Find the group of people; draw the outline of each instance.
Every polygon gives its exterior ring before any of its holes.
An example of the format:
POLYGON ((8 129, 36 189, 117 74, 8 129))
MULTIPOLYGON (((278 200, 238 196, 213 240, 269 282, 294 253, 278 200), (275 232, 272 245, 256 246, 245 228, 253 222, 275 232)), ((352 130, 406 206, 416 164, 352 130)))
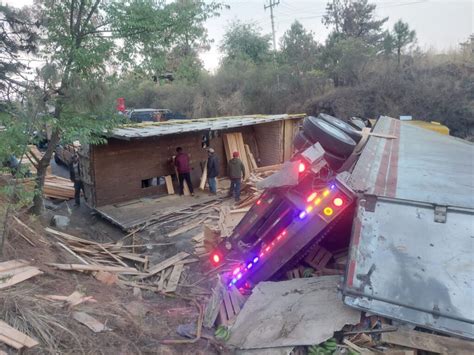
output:
MULTIPOLYGON (((183 151, 182 147, 176 149, 176 155, 174 159, 174 164, 178 173, 179 187, 179 194, 184 195, 184 183, 185 181, 192 196, 194 196, 194 191, 190 175, 191 171, 189 155, 183 151)), ((245 174, 245 167, 239 157, 239 152, 235 151, 232 158, 228 163, 228 175, 231 181, 229 193, 229 196, 233 196, 236 202, 240 201, 240 195, 241 181, 245 174)), ((207 177, 210 193, 217 194, 217 178, 219 174, 219 159, 213 148, 208 148, 207 171, 207 177)), ((80 197, 81 189, 84 193, 84 186, 81 178, 80 165, 77 154, 75 154, 69 167, 70 179, 74 183, 75 197, 75 206, 80 206, 80 197)))
MULTIPOLYGON (((239 156, 240 156, 238 151, 233 152, 233 158, 228 163, 228 173, 231 183, 229 192, 229 196, 233 196, 236 202, 240 201, 240 193, 241 181, 245 174, 245 168, 239 156)), ((179 187, 179 194, 184 195, 184 183, 186 180, 186 183, 192 196, 194 195, 194 190, 192 185, 190 173, 191 171, 189 160, 189 155, 182 150, 181 146, 176 149, 177 154, 174 160, 174 163, 178 173, 179 187)), ((210 193, 215 195, 217 192, 217 178, 219 174, 219 159, 213 148, 208 148, 207 171, 207 177, 210 193)))

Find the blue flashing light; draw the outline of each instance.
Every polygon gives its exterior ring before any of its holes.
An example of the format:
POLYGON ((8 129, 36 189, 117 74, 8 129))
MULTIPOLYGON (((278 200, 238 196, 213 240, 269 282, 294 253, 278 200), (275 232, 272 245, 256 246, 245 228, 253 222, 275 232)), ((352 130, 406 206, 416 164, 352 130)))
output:
POLYGON ((250 263, 247 265, 247 269, 251 269, 253 265, 254 264, 250 263))
POLYGON ((236 277, 235 279, 234 277, 231 282, 233 284, 235 284, 237 281, 236 277))
POLYGON ((335 184, 332 184, 330 187, 331 190, 335 189, 335 184))
POLYGON ((300 211, 299 218, 300 219, 304 219, 305 218, 307 214, 306 211, 302 211, 301 213, 300 211))
POLYGON ((255 257, 253 260, 253 263, 257 263, 259 261, 259 257, 255 257))

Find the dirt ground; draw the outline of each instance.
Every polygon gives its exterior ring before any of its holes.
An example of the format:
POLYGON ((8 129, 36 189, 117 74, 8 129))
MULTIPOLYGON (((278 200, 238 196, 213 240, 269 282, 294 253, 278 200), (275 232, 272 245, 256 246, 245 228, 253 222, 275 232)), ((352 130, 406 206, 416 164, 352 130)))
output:
MULTIPOLYGON (((86 206, 76 208, 65 202, 57 205, 48 204, 48 209, 40 219, 34 219, 25 214, 18 216, 46 240, 48 244, 33 240, 37 246, 32 246, 12 232, 5 244, 3 260, 24 259, 41 269, 44 273, 0 292, 0 317, 9 324, 38 340, 40 345, 24 352, 26 354, 43 354, 47 353, 78 354, 214 354, 227 352, 216 341, 202 338, 193 344, 163 344, 170 339, 187 339, 177 334, 177 326, 185 324, 196 324, 199 312, 196 306, 188 300, 181 299, 179 295, 196 299, 204 306, 213 282, 212 276, 208 275, 209 268, 206 261, 188 264, 179 284, 195 286, 180 286, 174 295, 168 296, 149 291, 142 291, 134 296, 132 288, 117 285, 107 286, 86 273, 55 270, 46 263, 68 263, 77 262, 74 258, 56 246, 53 239, 44 233, 44 227, 49 225, 53 215, 58 214, 70 217, 70 225, 62 231, 75 236, 100 242, 114 242, 124 237, 124 233, 94 213, 86 206), (80 304, 72 309, 60 303, 41 299, 36 295, 69 295, 74 291, 79 291, 94 298, 97 302, 80 304), (107 332, 94 333, 71 317, 72 311, 84 311, 113 329, 107 332)), ((197 234, 198 229, 177 237, 169 245, 145 247, 142 251, 149 255, 151 265, 181 251, 192 252, 191 236, 197 234)), ((158 234, 138 240, 134 243, 151 244, 169 242, 158 234)), ((0 349, 10 354, 13 350, 0 344, 0 349)), ((213 332, 203 330, 203 337, 211 337, 213 332)))

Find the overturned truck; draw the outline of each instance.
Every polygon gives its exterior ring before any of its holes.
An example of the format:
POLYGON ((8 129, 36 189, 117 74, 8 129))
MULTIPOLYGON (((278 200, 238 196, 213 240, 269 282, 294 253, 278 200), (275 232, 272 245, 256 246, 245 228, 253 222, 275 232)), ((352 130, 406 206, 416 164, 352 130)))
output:
POLYGON ((357 119, 345 121, 322 114, 317 117, 307 117, 294 141, 296 152, 280 171, 262 182, 263 193, 232 233, 211 254, 211 261, 215 266, 225 263, 231 266, 230 271, 223 276, 228 288, 236 287, 244 292, 263 280, 277 280, 294 265, 322 243, 350 244, 350 251, 340 288, 345 303, 354 308, 453 335, 474 339, 474 310, 472 306, 474 265, 472 255, 474 239, 473 223, 474 207, 473 145, 466 141, 432 132, 389 117, 380 117, 372 128, 367 127, 368 123, 357 119))

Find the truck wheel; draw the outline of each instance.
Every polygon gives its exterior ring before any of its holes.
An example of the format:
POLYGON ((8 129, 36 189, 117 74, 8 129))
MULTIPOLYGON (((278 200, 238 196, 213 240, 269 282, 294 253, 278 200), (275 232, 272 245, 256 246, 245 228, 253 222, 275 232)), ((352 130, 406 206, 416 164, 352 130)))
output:
POLYGON ((366 124, 365 124, 364 120, 361 119, 356 117, 353 117, 347 122, 356 129, 358 130, 362 130, 362 129, 366 128, 366 124))
POLYGON ((361 138, 361 133, 349 124, 342 120, 332 116, 322 113, 318 115, 318 119, 319 118, 325 121, 338 128, 345 133, 350 137, 357 143, 361 138))
POLYGON ((304 119, 303 124, 303 129, 306 136, 314 143, 319 142, 325 150, 338 156, 345 157, 349 156, 352 152, 356 145, 356 142, 349 136, 338 128, 319 118, 309 116, 304 119))
POLYGON ((342 166, 346 159, 335 155, 325 151, 324 158, 328 164, 331 168, 331 169, 336 171, 337 170, 342 166))
POLYGON ((299 131, 294 138, 293 143, 294 148, 298 151, 300 151, 314 144, 308 139, 304 133, 305 132, 299 131))

